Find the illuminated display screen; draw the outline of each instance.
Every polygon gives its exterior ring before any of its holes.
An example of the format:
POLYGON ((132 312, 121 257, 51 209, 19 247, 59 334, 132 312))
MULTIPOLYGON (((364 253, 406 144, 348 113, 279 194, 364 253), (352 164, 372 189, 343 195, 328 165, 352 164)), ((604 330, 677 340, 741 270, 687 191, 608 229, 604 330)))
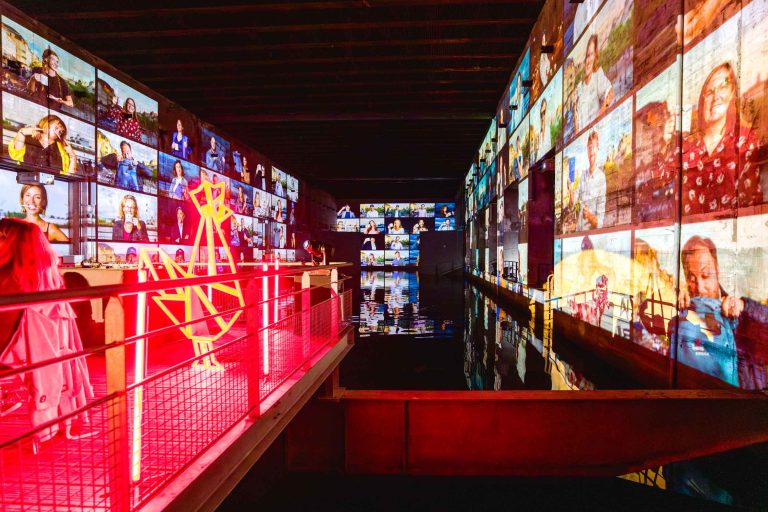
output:
POLYGON ((465 178, 467 267, 476 275, 510 276, 516 268, 520 276, 514 282, 525 282, 528 263, 537 264, 531 238, 537 186, 530 170, 554 173, 554 284, 560 310, 658 354, 674 357, 685 367, 681 379, 693 371, 749 390, 768 387, 766 348, 768 285, 766 278, 768 159, 768 117, 766 110, 768 43, 768 3, 700 0, 647 2, 590 0, 579 3, 548 0, 502 101, 525 106, 509 112, 507 149, 496 165, 510 169, 487 186, 472 168, 465 178), (497 191, 496 205, 485 200, 488 186, 497 191), (552 168, 542 164, 554 152, 552 168), (531 87, 521 85, 528 77, 531 87))
POLYGON ((418 265, 420 252, 421 233, 433 231, 451 231, 456 229, 455 214, 455 203, 415 202, 411 203, 401 202, 384 203, 362 202, 343 202, 337 214, 337 231, 354 231, 361 234, 360 259, 362 266, 411 266, 418 265))
MULTIPOLYGON (((188 195, 203 181, 226 184, 224 201, 234 214, 225 225, 238 262, 269 256, 272 249, 281 259, 295 259, 297 208, 299 179, 273 167, 263 156, 240 143, 221 136, 217 130, 170 101, 153 99, 153 94, 93 66, 75 54, 82 53, 78 48, 65 49, 32 31, 19 22, 2 17, 2 70, 3 160, 19 171, 40 170, 55 175, 55 183, 24 188, 26 199, 20 197, 22 186, 17 184, 13 170, 0 171, 2 215, 22 217, 41 226, 60 255, 79 254, 102 263, 135 263, 140 246, 162 243, 169 254, 177 254, 179 261, 187 261, 199 218, 188 195), (85 176, 93 176, 98 184, 89 189, 79 184, 85 176), (82 218, 80 223, 73 222, 73 214, 82 218)), ((356 219, 347 227, 353 232, 360 230, 356 219)))
POLYGON ((158 102, 103 72, 99 70, 96 82, 97 98, 97 125, 102 128, 119 136, 153 147, 157 147, 158 120, 158 102))

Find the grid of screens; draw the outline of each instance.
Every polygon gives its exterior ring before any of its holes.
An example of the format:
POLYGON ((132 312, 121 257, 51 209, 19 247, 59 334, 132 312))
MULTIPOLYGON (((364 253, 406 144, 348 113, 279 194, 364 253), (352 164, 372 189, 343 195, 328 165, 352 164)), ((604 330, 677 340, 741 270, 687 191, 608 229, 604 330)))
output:
POLYGON ((467 258, 474 272, 493 274, 487 253, 518 264, 523 283, 528 264, 528 227, 533 217, 536 180, 531 180, 529 170, 550 161, 554 169, 555 237, 555 288, 561 308, 576 317, 631 340, 648 350, 669 356, 676 342, 678 361, 702 373, 744 388, 767 388, 768 279, 768 209, 768 81, 765 64, 768 53, 768 1, 735 2, 731 0, 584 1, 547 0, 495 117, 507 121, 497 161, 507 172, 498 174, 493 187, 490 162, 476 162, 465 180, 468 227, 467 258), (505 191, 497 206, 498 222, 487 212, 488 189, 505 191), (482 233, 498 233, 496 248, 482 233), (709 317, 706 328, 695 319, 709 317))
POLYGON ((428 231, 455 231, 455 203, 450 203, 406 202, 390 203, 378 203, 364 202, 351 204, 345 203, 337 213, 337 231, 361 234, 361 249, 360 258, 361 266, 367 267, 382 266, 416 266, 419 262, 421 233, 428 231))
POLYGON ((12 19, 2 17, 2 84, 3 160, 19 170, 42 170, 68 177, 51 185, 17 186, 14 171, 0 171, 0 215, 21 217, 40 225, 61 255, 70 253, 79 234, 72 233, 72 215, 82 215, 79 206, 71 203, 73 182, 95 174, 97 184, 91 193, 96 210, 88 218, 86 256, 105 263, 134 261, 140 245, 162 244, 179 258, 189 259, 190 246, 194 243, 199 219, 189 195, 201 182, 224 183, 224 199, 234 213, 225 227, 235 257, 240 261, 260 260, 267 250, 287 259, 295 256, 296 203, 300 200, 298 179, 270 165, 263 156, 238 143, 227 140, 216 130, 170 102, 160 102, 106 73, 12 19))

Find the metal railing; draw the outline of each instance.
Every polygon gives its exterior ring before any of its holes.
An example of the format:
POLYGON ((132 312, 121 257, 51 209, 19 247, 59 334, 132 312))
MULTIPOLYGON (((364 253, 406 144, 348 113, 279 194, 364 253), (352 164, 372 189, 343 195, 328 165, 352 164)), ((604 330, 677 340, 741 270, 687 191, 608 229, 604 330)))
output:
POLYGON ((23 317, 65 303, 108 297, 120 303, 128 334, 123 339, 107 339, 102 346, 84 348, 77 343, 66 346, 62 340, 71 333, 45 340, 39 333, 27 338, 28 345, 57 345, 63 350, 29 358, 22 363, 0 368, 0 390, 3 407, 0 418, 0 511, 45 510, 134 510, 144 505, 243 418, 257 418, 285 387, 335 344, 350 321, 352 310, 351 290, 345 291, 337 270, 344 265, 320 267, 299 267, 123 285, 0 297, 0 311, 22 310, 23 317), (212 304, 203 314, 194 300, 159 308, 160 297, 171 292, 194 297, 196 289, 212 304), (218 293, 220 284, 233 287, 238 283, 242 301, 235 295, 218 293), (40 389, 40 384, 63 376, 61 389, 40 389), (194 346, 189 335, 214 341, 194 346), (182 316, 191 303, 192 319, 182 316), (216 340, 221 323, 228 326, 216 340), (314 277, 324 281, 318 285, 310 284, 314 277))

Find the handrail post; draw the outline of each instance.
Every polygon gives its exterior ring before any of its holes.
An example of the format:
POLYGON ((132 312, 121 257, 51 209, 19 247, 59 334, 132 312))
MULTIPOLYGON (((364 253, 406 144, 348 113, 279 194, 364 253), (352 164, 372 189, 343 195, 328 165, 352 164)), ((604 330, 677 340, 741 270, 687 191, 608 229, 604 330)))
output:
POLYGON ((301 281, 301 286, 302 290, 301 295, 301 321, 302 343, 302 358, 306 359, 309 353, 311 341, 311 315, 310 311, 311 291, 311 279, 309 271, 302 272, 301 281))
MULTIPOLYGON (((130 466, 130 436, 127 391, 127 374, 126 347, 124 343, 124 328, 120 323, 120 329, 108 330, 106 341, 110 343, 119 342, 117 346, 106 349, 105 358, 107 382, 107 395, 115 395, 108 403, 107 408, 108 461, 108 470, 110 502, 110 509, 121 512, 128 512, 130 508, 130 489, 131 485, 130 466)), ((122 306, 116 297, 111 297, 108 302, 106 310, 107 315, 112 314, 111 309, 118 308, 122 311, 122 306)))
POLYGON ((331 299, 331 322, 330 331, 332 340, 336 339, 338 335, 338 328, 340 315, 339 310, 340 299, 338 281, 338 272, 337 268, 332 268, 330 275, 331 299))
POLYGON ((247 350, 246 355, 247 393, 249 416, 254 419, 260 417, 260 381, 261 353, 259 341, 260 325, 262 325, 261 316, 261 308, 255 305, 259 302, 258 278, 250 278, 245 288, 246 304, 252 305, 246 311, 246 344, 247 350))

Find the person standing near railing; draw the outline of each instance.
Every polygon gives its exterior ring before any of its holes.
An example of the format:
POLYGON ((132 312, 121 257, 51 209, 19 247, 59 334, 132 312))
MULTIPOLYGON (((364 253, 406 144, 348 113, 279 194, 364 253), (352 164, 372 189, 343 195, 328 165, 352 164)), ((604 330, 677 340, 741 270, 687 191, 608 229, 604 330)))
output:
MULTIPOLYGON (((0 312, 0 365, 13 368, 23 367, 83 351, 83 347, 75 320, 76 316, 70 304, 62 303, 31 305, 19 310, 0 312)), ((64 282, 57 268, 58 256, 38 226, 15 218, 3 218, 0 224, 0 293, 13 294, 51 291, 64 289, 64 282)), ((85 406, 94 395, 84 357, 41 366, 22 375, 29 394, 30 419, 33 429, 85 406)), ((66 420, 66 434, 69 439, 84 436, 87 417, 83 415, 74 420, 66 420)), ((58 433, 58 423, 35 434, 37 442, 47 441, 58 433)))

